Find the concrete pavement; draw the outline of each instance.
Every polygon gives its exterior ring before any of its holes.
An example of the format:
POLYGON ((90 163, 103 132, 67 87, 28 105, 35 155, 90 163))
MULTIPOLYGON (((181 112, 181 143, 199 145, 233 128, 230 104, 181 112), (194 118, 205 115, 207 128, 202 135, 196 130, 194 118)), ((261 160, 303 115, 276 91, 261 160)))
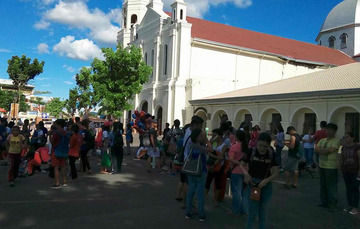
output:
MULTIPOLYGON (((99 159, 92 157, 91 162, 94 175, 81 175, 78 180, 68 182, 69 186, 56 190, 49 188, 53 181, 44 173, 37 173, 32 177, 18 178, 16 186, 12 189, 6 181, 8 166, 0 166, 0 228, 45 228, 49 229, 64 228, 154 228, 245 228, 246 216, 236 218, 227 216, 225 210, 229 208, 231 201, 229 197, 218 207, 213 207, 211 200, 207 200, 206 206, 207 220, 203 223, 198 222, 197 218, 190 220, 184 219, 185 212, 180 208, 181 204, 175 201, 175 191, 179 177, 172 177, 168 174, 157 174, 155 170, 151 173, 146 173, 146 164, 144 160, 134 161, 131 156, 125 156, 126 166, 123 166, 123 173, 115 175, 98 174, 99 168, 98 163, 99 159)), ((335 229, 344 228, 355 229, 360 227, 360 215, 352 216, 340 211, 332 213, 316 206, 319 202, 319 177, 311 178, 307 173, 299 180, 299 189, 287 190, 282 189, 283 177, 274 182, 273 197, 270 204, 268 228, 304 228, 308 229, 317 228, 335 229)), ((343 179, 339 179, 339 207, 346 207, 346 202, 343 179)))

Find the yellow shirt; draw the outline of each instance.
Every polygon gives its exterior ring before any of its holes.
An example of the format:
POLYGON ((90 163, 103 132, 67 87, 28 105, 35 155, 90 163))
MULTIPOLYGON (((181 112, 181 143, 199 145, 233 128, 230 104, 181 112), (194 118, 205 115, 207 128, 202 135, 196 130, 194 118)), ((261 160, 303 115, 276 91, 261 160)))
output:
POLYGON ((332 147, 337 148, 336 153, 332 153, 325 155, 319 155, 319 164, 320 168, 329 169, 337 169, 338 167, 338 154, 337 152, 340 146, 340 140, 335 138, 329 140, 326 138, 319 140, 318 147, 324 149, 332 147))
POLYGON ((21 135, 16 136, 16 137, 12 135, 10 136, 9 137, 9 153, 12 154, 20 154, 22 150, 22 146, 23 136, 21 135))

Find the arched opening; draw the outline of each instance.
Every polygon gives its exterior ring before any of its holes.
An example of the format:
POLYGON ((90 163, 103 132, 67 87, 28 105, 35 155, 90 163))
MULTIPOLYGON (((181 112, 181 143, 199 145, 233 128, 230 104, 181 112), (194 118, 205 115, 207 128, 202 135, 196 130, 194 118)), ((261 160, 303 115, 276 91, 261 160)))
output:
POLYGON ((203 129, 204 131, 207 126, 207 122, 206 124, 207 119, 207 115, 204 110, 199 110, 194 114, 196 115, 203 119, 204 120, 203 129))
POLYGON ((280 123, 281 125, 282 117, 280 113, 277 109, 271 108, 269 108, 262 113, 260 120, 260 127, 262 131, 267 131, 274 134, 276 133, 276 128, 280 123))
POLYGON ((131 28, 137 21, 137 15, 135 14, 134 13, 131 17, 131 28))
POLYGON ((233 126, 234 128, 239 129, 240 125, 244 122, 246 126, 248 126, 251 130, 252 126, 252 123, 253 119, 251 114, 247 109, 243 109, 239 111, 238 111, 237 115, 236 113, 235 120, 233 126))
POLYGON ((173 19, 175 22, 176 18, 176 9, 174 9, 173 12, 173 19))
POLYGON ((153 77, 154 67, 154 49, 152 49, 151 56, 151 65, 153 68, 153 70, 151 74, 151 77, 153 77))
POLYGON ((141 110, 141 111, 145 111, 143 112, 148 113, 148 103, 149 102, 145 101, 142 103, 141 110))
POLYGON ((167 43, 164 47, 164 75, 167 75, 168 59, 168 47, 167 43))
POLYGON ((228 120, 228 116, 226 112, 224 110, 220 110, 216 112, 213 116, 212 121, 213 121, 212 123, 212 127, 213 129, 218 128, 220 127, 221 123, 228 120))
POLYGON ((295 127, 297 131, 298 134, 307 134, 309 130, 309 128, 311 128, 315 131, 316 131, 316 127, 317 117, 315 112, 310 108, 302 108, 297 111, 296 111, 291 120, 291 125, 295 127))
POLYGON ((183 10, 181 8, 180 13, 180 20, 184 19, 183 18, 183 10))
POLYGON ((345 33, 344 33, 340 36, 341 44, 341 49, 343 49, 347 48, 347 43, 348 35, 345 33))
POLYGON ((352 107, 348 106, 344 106, 335 110, 331 115, 330 122, 332 122, 338 125, 337 137, 342 138, 346 132, 350 132, 354 133, 355 137, 356 140, 359 141, 360 118, 359 111, 356 109, 352 107))
POLYGON ((156 116, 157 122, 157 133, 158 135, 162 135, 162 125, 163 109, 160 105, 159 108, 158 107, 156 116))
POLYGON ((329 48, 335 48, 335 39, 336 41, 335 37, 331 36, 328 41, 329 43, 329 48))

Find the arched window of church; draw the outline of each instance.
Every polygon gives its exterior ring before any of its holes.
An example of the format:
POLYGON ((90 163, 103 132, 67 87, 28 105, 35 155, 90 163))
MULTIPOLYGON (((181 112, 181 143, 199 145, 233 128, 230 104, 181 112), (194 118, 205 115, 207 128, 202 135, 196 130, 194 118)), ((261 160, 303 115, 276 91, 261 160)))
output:
POLYGON ((131 17, 131 28, 137 21, 137 15, 135 14, 134 13, 131 17))
POLYGON ((148 65, 148 57, 146 52, 144 57, 146 65, 148 65))
POLYGON ((176 20, 176 9, 174 9, 173 12, 173 20, 176 20))
POLYGON ((341 49, 343 49, 347 48, 347 44, 348 36, 346 33, 344 33, 340 36, 341 44, 341 49))
POLYGON ((180 13, 180 18, 182 21, 183 17, 183 10, 181 8, 180 13))
POLYGON ((335 46, 335 39, 336 41, 335 37, 331 36, 328 41, 329 43, 329 48, 334 48, 335 46))
MULTIPOLYGON (((154 69, 154 48, 151 53, 151 65, 154 69)), ((153 77, 153 73, 152 71, 151 77, 153 77)))
POLYGON ((167 71, 168 59, 168 45, 166 44, 164 48, 164 75, 167 75, 167 71))

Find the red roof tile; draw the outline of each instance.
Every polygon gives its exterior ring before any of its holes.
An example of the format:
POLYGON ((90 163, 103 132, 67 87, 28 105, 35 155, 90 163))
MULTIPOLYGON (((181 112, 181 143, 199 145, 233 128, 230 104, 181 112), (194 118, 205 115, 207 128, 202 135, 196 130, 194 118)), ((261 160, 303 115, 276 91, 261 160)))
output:
MULTIPOLYGON (((338 66, 356 62, 350 57, 339 50, 331 49, 326 47, 308 43, 276 36, 248 30, 236 27, 191 17, 187 17, 187 21, 192 24, 192 30, 191 35, 192 37, 240 47, 279 55, 298 60, 309 61, 319 63, 323 63, 338 66)), ((171 12, 166 14, 171 15, 171 12)))

